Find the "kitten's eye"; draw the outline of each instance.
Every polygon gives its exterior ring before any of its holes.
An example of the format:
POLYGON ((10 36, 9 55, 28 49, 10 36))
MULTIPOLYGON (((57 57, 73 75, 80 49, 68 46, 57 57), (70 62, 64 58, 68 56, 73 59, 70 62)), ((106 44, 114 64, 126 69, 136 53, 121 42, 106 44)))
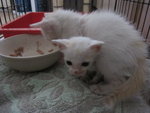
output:
POLYGON ((89 65, 89 62, 83 62, 81 65, 85 67, 89 65))
POLYGON ((67 65, 72 65, 72 62, 70 61, 66 61, 67 65))

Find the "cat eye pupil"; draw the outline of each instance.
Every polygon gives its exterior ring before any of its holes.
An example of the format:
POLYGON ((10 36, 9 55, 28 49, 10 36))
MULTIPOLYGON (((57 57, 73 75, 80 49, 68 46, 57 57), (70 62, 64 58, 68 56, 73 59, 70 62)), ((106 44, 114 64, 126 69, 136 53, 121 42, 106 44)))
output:
POLYGON ((85 67, 89 65, 89 62, 83 62, 81 65, 85 67))
POLYGON ((72 62, 70 61, 66 61, 67 65, 72 65, 72 62))

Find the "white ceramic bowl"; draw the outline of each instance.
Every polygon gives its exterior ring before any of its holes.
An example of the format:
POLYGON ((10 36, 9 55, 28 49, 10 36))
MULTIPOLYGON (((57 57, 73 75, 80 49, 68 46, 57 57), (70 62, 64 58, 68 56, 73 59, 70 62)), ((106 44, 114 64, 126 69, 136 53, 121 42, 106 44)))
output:
POLYGON ((52 65, 57 61, 60 56, 60 53, 58 48, 51 44, 51 42, 47 40, 40 35, 30 35, 24 34, 22 35, 17 35, 4 39, 0 41, 0 56, 3 62, 9 67, 17 70, 26 72, 39 71, 48 67, 52 65), (18 48, 22 48, 23 50, 21 53, 22 56, 12 56, 12 55, 16 54, 15 50, 19 51, 18 50, 18 48), (40 50, 40 54, 38 51, 40 50), (43 53, 41 53, 42 50, 43 53))

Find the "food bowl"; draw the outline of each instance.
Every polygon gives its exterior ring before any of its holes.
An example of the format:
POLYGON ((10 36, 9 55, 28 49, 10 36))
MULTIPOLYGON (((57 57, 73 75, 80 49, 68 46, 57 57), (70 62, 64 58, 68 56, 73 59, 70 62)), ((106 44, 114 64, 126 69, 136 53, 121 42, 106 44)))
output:
POLYGON ((33 35, 23 34, 21 35, 16 35, 9 38, 4 39, 0 41, 0 56, 2 60, 7 66, 16 70, 27 72, 39 71, 53 65, 59 58, 60 57, 60 53, 58 47, 54 46, 51 42, 42 37, 42 35, 33 35))

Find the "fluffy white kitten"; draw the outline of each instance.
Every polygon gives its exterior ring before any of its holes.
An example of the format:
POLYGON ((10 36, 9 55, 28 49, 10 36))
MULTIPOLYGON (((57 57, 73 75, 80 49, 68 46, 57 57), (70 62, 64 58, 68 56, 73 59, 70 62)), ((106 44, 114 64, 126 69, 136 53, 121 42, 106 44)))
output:
POLYGON ((139 91, 144 81, 144 69, 146 53, 146 46, 138 32, 127 22, 126 22, 124 18, 114 13, 105 11, 103 12, 93 12, 95 13, 81 15, 81 14, 70 11, 59 10, 53 13, 47 15, 41 22, 30 25, 33 27, 41 27, 43 34, 46 38, 50 40, 60 38, 52 41, 59 46, 61 51, 64 53, 64 58, 68 68, 69 68, 70 73, 76 76, 81 77, 85 77, 89 70, 95 71, 97 72, 97 76, 104 75, 104 79, 106 80, 107 84, 103 85, 99 84, 92 86, 91 90, 99 94, 105 92, 109 92, 107 96, 104 97, 103 102, 108 108, 113 106, 115 103, 132 95, 139 91), (61 39, 65 37, 67 39, 61 39))
POLYGON ((78 35, 82 36, 82 30, 81 26, 83 22, 82 21, 82 15, 78 13, 72 11, 66 10, 58 10, 52 13, 46 13, 45 16, 42 21, 41 21, 37 23, 29 25, 32 27, 38 27, 42 28, 42 33, 44 36, 45 37, 50 40, 58 38, 68 38, 74 36, 80 36, 78 35))

